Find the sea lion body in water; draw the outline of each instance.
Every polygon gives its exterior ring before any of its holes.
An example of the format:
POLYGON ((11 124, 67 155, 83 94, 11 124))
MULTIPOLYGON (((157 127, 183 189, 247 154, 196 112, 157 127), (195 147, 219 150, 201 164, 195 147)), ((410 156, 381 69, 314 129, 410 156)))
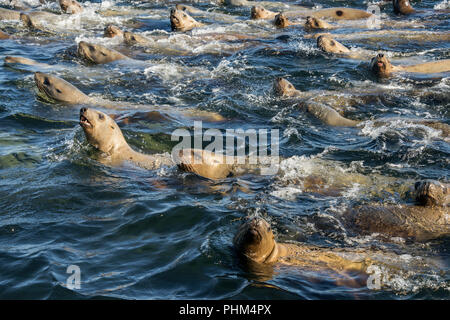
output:
MULTIPOLYGON (((44 98, 69 104, 86 104, 99 106, 112 109, 126 109, 137 106, 130 103, 122 102, 116 102, 103 99, 90 97, 68 82, 55 76, 40 72, 35 72, 34 79, 37 87, 40 93, 44 98)), ((167 106, 159 106, 155 111, 167 114, 167 117, 162 116, 162 118, 167 118, 180 116, 214 122, 226 120, 218 113, 192 109, 178 110, 167 106)), ((138 107, 142 108, 145 107, 141 105, 138 107)))
MULTIPOLYGON (((111 117, 104 113, 94 109, 80 108, 80 124, 89 143, 97 149, 104 153, 106 157, 100 159, 103 163, 111 165, 120 165, 125 162, 130 162, 145 169, 154 170, 164 166, 174 166, 178 164, 180 169, 186 171, 190 171, 188 163, 185 166, 182 161, 188 160, 182 155, 191 153, 191 149, 180 150, 181 157, 175 162, 169 153, 148 155, 134 151, 127 143, 118 125, 111 117)), ((223 178, 217 171, 217 167, 214 161, 214 155, 210 156, 208 151, 200 150, 202 155, 201 164, 195 164, 196 168, 195 173, 203 177, 211 179, 223 178)))
POLYGON ((40 93, 53 100, 65 103, 74 104, 94 104, 99 105, 101 101, 90 97, 86 95, 77 88, 68 82, 60 78, 47 74, 39 72, 35 72, 34 78, 36 85, 40 93))
POLYGON ((42 26, 43 21, 50 25, 51 24, 63 18, 61 15, 59 15, 44 11, 32 11, 34 12, 20 13, 20 19, 24 24, 27 27, 31 29, 35 29, 44 31, 48 31, 42 26))
POLYGON ((20 14, 22 14, 18 11, 1 8, 0 9, 0 20, 20 20, 20 14))
POLYGON ((197 21, 185 12, 181 10, 175 8, 170 11, 170 19, 171 27, 172 31, 183 31, 181 32, 189 31, 197 27, 201 27, 205 25, 204 24, 197 21))
POLYGON ((0 40, 10 39, 8 38, 12 37, 8 34, 0 30, 0 40))
POLYGON ((416 205, 386 205, 372 204, 357 206, 347 210, 343 216, 344 221, 352 228, 356 231, 369 234, 378 233, 396 237, 413 238, 421 241, 450 235, 450 210, 448 206, 450 202, 450 184, 429 180, 416 182, 414 189, 416 205))
POLYGON ((385 55, 380 53, 376 57, 372 58, 369 66, 372 71, 377 75, 381 77, 386 77, 390 76, 393 72, 401 72, 424 73, 437 73, 446 72, 450 71, 450 59, 441 60, 414 65, 404 66, 396 66, 392 65, 385 55))
POLYGON ((432 259, 418 258, 406 261, 396 254, 388 252, 369 249, 324 248, 307 244, 283 243, 277 242, 269 223, 258 217, 253 217, 240 226, 238 231, 233 239, 233 244, 235 251, 248 270, 263 279, 271 278, 273 270, 268 270, 267 266, 286 265, 295 267, 312 272, 316 272, 321 275, 326 274, 327 279, 334 278, 337 285, 342 285, 354 287, 367 287, 369 275, 374 272, 368 267, 374 266, 382 267, 385 273, 384 282, 380 283, 381 287, 389 287, 389 277, 398 273, 401 277, 406 277, 409 273, 401 272, 405 270, 417 272, 425 271, 429 268, 435 270, 441 267, 438 261, 432 259))
POLYGON ((104 32, 104 37, 113 38, 117 36, 119 37, 123 37, 123 31, 119 28, 117 26, 111 25, 109 25, 105 27, 104 32))
POLYGON ((80 3, 79 3, 75 0, 59 0, 59 2, 61 9, 64 13, 71 14, 77 14, 83 12, 83 8, 80 3))
POLYGON ((6 56, 4 59, 5 64, 13 65, 15 64, 19 64, 35 66, 45 68, 50 68, 53 67, 49 65, 44 63, 40 63, 34 60, 28 58, 13 56, 6 56))
POLYGON ((306 19, 304 26, 304 28, 308 31, 314 30, 329 29, 333 29, 337 28, 324 21, 316 17, 308 16, 306 19))
POLYGON ((123 33, 123 37, 126 44, 131 45, 139 44, 140 45, 147 46, 152 44, 154 42, 153 41, 145 37, 135 33, 129 32, 127 32, 127 31, 123 33))
POLYGON ((306 102, 306 108, 308 112, 326 124, 332 126, 338 126, 353 127, 358 125, 359 121, 348 119, 340 115, 337 111, 332 108, 328 106, 323 104, 317 103, 306 102))
POLYGON ((393 0, 392 3, 393 3, 393 7, 394 13, 398 14, 409 15, 407 14, 412 14, 416 12, 409 2, 409 0, 393 0))
POLYGON ((336 40, 329 35, 321 35, 317 37, 317 47, 323 51, 323 52, 337 54, 344 57, 348 58, 353 59, 363 60, 367 58, 367 56, 361 52, 356 51, 352 51, 336 40))
POLYGON ((89 62, 96 64, 102 64, 111 62, 119 60, 130 59, 119 52, 115 50, 110 49, 98 44, 91 44, 84 41, 80 41, 78 45, 78 49, 77 51, 80 56, 89 62))

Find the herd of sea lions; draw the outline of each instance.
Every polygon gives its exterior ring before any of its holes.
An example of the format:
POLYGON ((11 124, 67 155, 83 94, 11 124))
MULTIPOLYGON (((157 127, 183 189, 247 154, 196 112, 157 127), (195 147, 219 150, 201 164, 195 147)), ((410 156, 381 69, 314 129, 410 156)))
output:
MULTIPOLYGON (((167 153, 149 155, 135 151, 126 141, 116 120, 121 116, 113 112, 127 109, 131 104, 90 97, 64 79, 42 71, 49 66, 25 57, 7 56, 4 61, 6 65, 17 64, 32 65, 43 68, 33 76, 40 96, 47 100, 73 105, 90 105, 115 110, 110 114, 82 106, 79 113, 79 123, 89 144, 104 154, 100 161, 108 165, 116 166, 128 162, 153 171, 163 166, 176 166, 182 171, 191 172, 205 178, 216 180, 238 175, 247 170, 254 170, 256 165, 250 165, 247 160, 227 162, 220 156, 206 150, 188 149, 180 151, 177 162, 167 153), (194 163, 193 159, 201 159, 200 163, 194 163)), ((382 233, 396 237, 412 238, 422 241, 450 235, 450 217, 448 209, 450 202, 450 184, 431 180, 422 180, 412 185, 414 205, 391 205, 369 204, 349 208, 342 217, 344 223, 361 234, 382 233)), ((348 8, 331 8, 314 10, 298 6, 290 6, 290 10, 272 11, 283 5, 275 2, 227 1, 227 5, 250 6, 250 19, 270 19, 278 29, 301 25, 317 40, 317 47, 328 54, 368 61, 368 69, 378 77, 388 77, 395 73, 411 73, 432 74, 450 71, 450 59, 411 65, 393 65, 382 52, 371 58, 364 52, 348 48, 335 39, 343 35, 320 32, 340 29, 339 21, 369 19, 373 14, 363 10, 348 8)), ((308 268, 331 270, 341 274, 354 271, 366 273, 369 266, 376 263, 370 252, 360 253, 357 259, 349 259, 344 249, 336 250, 289 243, 285 244, 277 242, 268 222, 260 217, 252 217, 241 226, 234 239, 234 246, 239 256, 251 264, 270 264, 281 263, 308 268)), ((300 107, 327 125, 334 126, 356 127, 361 121, 346 118, 341 111, 342 99, 333 92, 323 92, 319 96, 313 92, 300 92, 285 78, 276 78, 273 87, 275 94, 286 99, 294 99, 300 107)), ((83 14, 83 5, 74 0, 58 0, 63 15, 42 11, 36 11, 15 3, 16 10, 0 8, 0 20, 19 20, 29 29, 47 31, 48 24, 42 23, 64 18, 64 14, 83 14)), ((169 107, 136 106, 147 111, 139 115, 149 120, 156 116, 167 121, 180 117, 210 121, 227 121, 218 113, 187 109, 179 110, 169 107)), ((79 40, 77 47, 78 56, 91 64, 104 64, 122 60, 132 60, 128 55, 102 45, 79 40)), ((170 26, 173 32, 185 32, 207 26, 190 15, 202 15, 206 13, 191 6, 178 3, 169 13, 170 26)), ((122 30, 115 25, 108 25, 104 30, 104 37, 122 39, 127 45, 152 46, 155 40, 131 31, 122 30)), ((408 15, 415 12, 408 0, 392 0, 395 14, 408 15)), ((245 40, 253 37, 243 34, 206 34, 196 35, 217 40, 245 40)), ((444 123, 421 120, 420 124, 441 130, 444 138, 450 137, 450 126, 444 123)), ((362 103, 371 99, 374 92, 357 92, 344 103, 362 103)), ((0 40, 14 39, 14 35, 10 35, 0 30, 0 40)), ((449 39, 449 34, 436 34, 436 38, 449 39)), ((312 181, 313 188, 320 189, 320 182, 312 181)), ((376 33, 382 31, 367 31, 376 33)))

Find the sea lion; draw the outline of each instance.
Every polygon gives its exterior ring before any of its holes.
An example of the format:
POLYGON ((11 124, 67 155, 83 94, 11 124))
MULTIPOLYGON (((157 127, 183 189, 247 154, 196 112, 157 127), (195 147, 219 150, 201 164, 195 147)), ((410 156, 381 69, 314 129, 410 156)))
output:
POLYGON ((78 52, 79 56, 83 58, 89 62, 96 64, 102 64, 111 62, 119 60, 129 59, 129 58, 117 51, 112 49, 110 49, 98 44, 91 44, 84 41, 79 41, 77 53, 78 52))
POLYGON ((303 93, 295 88, 293 84, 287 80, 281 77, 278 77, 274 82, 273 88, 276 95, 280 96, 289 97, 298 97, 303 95, 303 93))
POLYGON ((28 58, 13 56, 6 56, 4 59, 5 64, 19 64, 36 66, 40 67, 44 67, 46 68, 51 67, 50 65, 42 63, 40 63, 34 60, 28 58))
POLYGON ((251 9, 251 13, 250 15, 252 20, 267 19, 274 19, 277 14, 278 13, 268 10, 261 6, 253 6, 251 9))
POLYGON ((324 21, 316 17, 310 16, 309 15, 306 19, 304 26, 307 31, 321 29, 335 29, 335 27, 324 21))
POLYGON ((10 39, 8 38, 12 37, 8 34, 0 30, 0 40, 10 39))
POLYGON ((343 216, 344 221, 351 228, 360 233, 378 233, 396 237, 413 238, 417 240, 422 241, 450 235, 450 211, 448 207, 450 200, 450 184, 431 180, 417 181, 414 186, 414 194, 416 205, 384 205, 376 204, 358 205, 347 210, 343 216))
POLYGON ((322 51, 330 53, 337 53, 339 54, 350 53, 350 49, 349 49, 337 41, 332 38, 331 36, 325 35, 320 35, 317 39, 317 45, 322 51))
POLYGON ((338 126, 353 127, 358 125, 361 122, 345 118, 332 108, 324 104, 310 101, 305 102, 307 111, 314 116, 328 125, 333 126, 338 126))
POLYGON ((214 156, 209 156, 210 152, 203 150, 197 153, 195 149, 192 150, 196 155, 201 155, 200 164, 195 164, 195 170, 190 170, 189 162, 183 164, 183 161, 189 161, 189 155, 191 154, 191 149, 180 150, 180 157, 175 162, 168 153, 148 155, 134 151, 127 143, 118 125, 111 117, 104 113, 94 109, 80 108, 80 124, 85 134, 87 141, 93 146, 107 156, 100 159, 103 163, 111 165, 120 165, 125 162, 131 162, 145 169, 154 170, 164 166, 175 166, 177 163, 180 170, 193 172, 203 177, 210 179, 215 179, 222 178, 222 172, 217 173, 218 167, 214 162, 214 156))
POLYGON ((369 68, 377 75, 381 77, 386 77, 390 76, 394 72, 401 72, 424 73, 437 73, 446 72, 450 71, 450 59, 441 60, 414 65, 402 66, 393 66, 384 54, 380 53, 370 61, 369 68))
POLYGON ((346 58, 362 60, 366 59, 368 55, 360 51, 352 51, 336 40, 329 35, 320 35, 317 39, 317 47, 323 51, 323 52, 337 54, 346 58))
POLYGON ((233 246, 237 255, 249 272, 256 272, 257 276, 264 278, 271 277, 270 271, 262 267, 267 266, 286 265, 317 273, 336 280, 336 284, 357 287, 365 287, 368 283, 369 275, 373 273, 371 266, 381 267, 386 271, 385 277, 380 283, 380 287, 389 287, 389 276, 398 274, 402 277, 407 277, 408 273, 402 272, 406 270, 424 271, 431 267, 440 267, 439 262, 424 258, 405 262, 398 254, 372 249, 334 248, 325 248, 317 246, 297 243, 280 243, 275 240, 274 234, 269 223, 260 217, 253 217, 240 226, 233 240, 233 246))
POLYGON ((185 12, 181 10, 175 8, 170 11, 170 19, 171 27, 172 31, 183 31, 181 32, 192 30, 193 28, 200 27, 204 26, 204 24, 197 21, 185 12))
POLYGON ((59 2, 61 9, 64 13, 73 14, 77 14, 82 12, 83 10, 83 8, 80 3, 79 3, 75 0, 59 0, 59 2))
POLYGON ((410 0, 394 0, 392 1, 393 5, 393 9, 395 14, 402 14, 406 15, 415 13, 415 11, 413 7, 411 5, 409 1, 410 0))
POLYGON ((119 37, 123 37, 123 31, 117 27, 113 25, 109 25, 105 27, 104 32, 104 37, 113 38, 117 36, 119 37))
MULTIPOLYGON (((111 109, 128 109, 137 106, 130 103, 124 102, 111 101, 95 97, 89 97, 80 90, 68 82, 58 77, 48 74, 40 72, 36 72, 34 76, 35 82, 40 94, 44 99, 61 102, 69 104, 86 104, 99 106, 111 109)), ((216 122, 226 120, 219 113, 186 108, 181 109, 183 110, 175 109, 169 106, 161 106, 160 104, 155 112, 165 113, 160 117, 167 119, 181 115, 185 117, 207 121, 216 122)), ((149 119, 154 117, 154 113, 149 116, 149 119)), ((156 108, 152 106, 147 106, 147 108, 156 108)), ((139 105, 140 109, 145 106, 139 105)))
POLYGON ((275 26, 279 28, 285 28, 294 25, 299 25, 300 23, 293 22, 289 21, 288 17, 283 13, 281 12, 275 16, 274 23, 275 26))
POLYGON ((128 32, 127 31, 123 33, 123 37, 126 44, 131 45, 139 44, 142 45, 148 45, 152 43, 153 42, 149 39, 136 33, 128 32))
POLYGON ((43 73, 37 71, 34 75, 34 79, 39 92, 47 98, 61 102, 71 104, 99 104, 99 101, 90 97, 86 95, 77 88, 68 82, 58 77, 43 73))
POLYGON ((205 14, 205 12, 201 10, 191 6, 183 4, 176 4, 175 8, 178 10, 185 11, 186 11, 193 14, 205 14))
POLYGON ((63 18, 59 15, 44 11, 32 11, 34 12, 20 13, 20 19, 24 24, 27 28, 34 29, 46 31, 42 26, 42 22, 46 22, 48 24, 53 23, 57 20, 63 18))
POLYGON ((347 8, 331 8, 327 9, 323 9, 313 12, 313 16, 317 18, 330 18, 340 20, 353 20, 366 19, 372 16, 372 14, 366 11, 357 9, 347 8))
POLYGON ((0 20, 20 20, 20 12, 18 11, 1 8, 0 9, 0 20))

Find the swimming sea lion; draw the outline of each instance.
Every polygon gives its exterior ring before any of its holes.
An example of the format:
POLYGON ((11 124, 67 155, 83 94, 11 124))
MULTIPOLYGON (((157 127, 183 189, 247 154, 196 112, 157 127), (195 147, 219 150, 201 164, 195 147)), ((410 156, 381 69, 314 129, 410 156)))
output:
POLYGON ((58 77, 43 73, 37 71, 34 75, 34 79, 39 92, 49 98, 60 102, 72 104, 100 104, 97 100, 90 97, 86 95, 77 88, 68 82, 58 77))
MULTIPOLYGON (((239 258, 248 266, 250 270, 259 273, 263 270, 264 274, 257 274, 258 276, 267 277, 266 270, 260 268, 264 266, 289 265, 308 271, 314 271, 320 274, 326 273, 328 280, 330 276, 336 280, 337 284, 365 287, 371 272, 370 266, 380 266, 391 275, 399 272, 403 277, 407 277, 403 270, 420 270, 423 265, 437 266, 433 262, 422 258, 418 261, 406 261, 394 253, 369 249, 360 250, 351 248, 324 248, 305 244, 283 243, 277 242, 269 223, 258 217, 253 217, 241 225, 233 240, 233 246, 239 258)), ((389 287, 389 279, 384 278, 381 287, 389 287)))
POLYGON ((64 13, 73 14, 77 14, 82 12, 83 10, 83 8, 80 3, 79 3, 75 0, 59 0, 59 2, 61 9, 64 13))
POLYGON ((261 6, 253 6, 251 9, 251 19, 255 20, 262 19, 274 19, 277 14, 278 13, 268 10, 261 6))
POLYGON ((301 23, 297 23, 289 21, 288 17, 283 13, 280 13, 276 15, 274 21, 274 25, 279 28, 285 28, 289 26, 295 25, 299 25, 301 23))
POLYGON ((149 39, 136 33, 128 32, 127 31, 123 33, 123 37, 126 44, 131 45, 137 44, 144 45, 148 45, 152 43, 153 42, 149 39))
POLYGON ((326 124, 332 126, 340 126, 353 127, 357 125, 361 121, 357 121, 345 118, 332 108, 324 104, 311 101, 306 101, 306 108, 308 112, 326 124))
POLYGON ((89 62, 96 64, 102 64, 112 62, 118 60, 129 59, 129 58, 117 51, 112 49, 110 49, 98 44, 91 44, 84 41, 80 41, 78 45, 78 49, 77 51, 80 56, 89 62))
POLYGON ((171 27, 172 31, 188 31, 194 29, 192 28, 201 27, 205 25, 203 24, 198 22, 184 11, 176 9, 172 9, 170 12, 170 19, 171 27))
POLYGON ((396 237, 412 238, 422 241, 450 235, 450 211, 448 207, 450 200, 450 185, 436 181, 427 180, 417 182, 414 187, 415 199, 417 205, 389 205, 371 204, 355 206, 347 210, 343 216, 344 221, 353 229, 357 232, 370 234, 374 233, 378 233, 396 237))
POLYGON ((274 82, 273 88, 275 93, 280 96, 291 97, 302 96, 303 94, 302 92, 296 89, 292 83, 285 79, 281 77, 278 77, 274 82))
POLYGON ((322 35, 317 38, 317 45, 322 51, 330 53, 340 53, 338 54, 346 53, 350 53, 350 49, 349 49, 337 41, 332 38, 331 36, 326 35, 322 35))
POLYGON ((183 4, 176 4, 175 8, 178 10, 185 11, 186 11, 193 14, 204 14, 205 12, 201 10, 191 6, 183 4))
POLYGON ((184 158, 183 155, 187 155, 191 154, 191 149, 180 150, 181 157, 175 162, 168 153, 148 155, 134 151, 127 143, 118 125, 111 117, 104 113, 97 110, 85 108, 80 108, 80 124, 89 143, 97 149, 106 154, 107 157, 101 159, 102 162, 112 165, 120 165, 124 162, 131 162, 143 168, 153 170, 160 168, 162 166, 174 166, 178 164, 181 170, 193 172, 206 178, 213 179, 223 178, 221 174, 217 172, 217 166, 210 162, 215 158, 209 156, 209 152, 204 150, 196 151, 192 149, 195 154, 202 157, 200 160, 201 164, 194 164, 196 170, 190 171, 189 162, 184 165, 183 161, 189 161, 188 157, 184 158))
POLYGON ((27 27, 31 29, 35 29, 44 31, 48 31, 46 29, 42 27, 42 23, 45 22, 48 24, 54 23, 56 20, 63 18, 59 15, 44 11, 32 11, 34 12, 20 13, 20 19, 24 24, 27 27))
POLYGON ((104 32, 104 37, 112 38, 118 36, 118 37, 122 37, 123 35, 123 31, 117 27, 113 25, 109 25, 105 27, 104 32))
POLYGON ((393 7, 394 13, 398 14, 402 14, 406 15, 415 13, 415 11, 413 7, 411 5, 409 1, 410 0, 393 0, 393 7))
POLYGON ((394 72, 401 72, 424 73, 435 73, 446 72, 450 71, 450 59, 441 60, 414 65, 402 66, 393 66, 384 54, 381 53, 372 59, 369 66, 372 71, 377 75, 381 77, 386 77, 390 76, 394 72))
POLYGON ((10 37, 10 35, 0 30, 0 40, 9 39, 10 37))
POLYGON ((0 20, 20 20, 20 12, 18 11, 1 8, 0 9, 0 20))
POLYGON ((34 60, 28 58, 13 56, 6 56, 4 59, 5 64, 17 64, 30 65, 42 67, 46 67, 44 68, 50 67, 50 65, 42 63, 40 63, 34 60))
POLYGON ((335 29, 335 27, 324 21, 316 17, 308 16, 306 19, 305 25, 304 26, 306 30, 326 29, 335 29))
MULTIPOLYGON (((58 77, 48 74, 40 72, 36 72, 34 78, 35 82, 40 94, 45 98, 48 99, 69 104, 85 104, 101 106, 101 107, 113 109, 126 109, 137 106, 130 103, 124 102, 111 101, 95 97, 89 97, 80 90, 68 82, 58 77)), ((222 121, 227 120, 218 113, 187 108, 179 109, 175 109, 169 106, 163 106, 159 105, 155 111, 168 115, 161 118, 167 118, 179 116, 213 122, 222 121)), ((138 107, 156 108, 152 106, 145 106, 141 105, 138 107)))

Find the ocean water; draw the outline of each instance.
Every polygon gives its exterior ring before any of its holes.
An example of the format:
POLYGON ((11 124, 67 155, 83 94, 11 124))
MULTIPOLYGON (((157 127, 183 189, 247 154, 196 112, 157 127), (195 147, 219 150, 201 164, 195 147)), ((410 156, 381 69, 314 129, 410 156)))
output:
MULTIPOLYGON (((370 31, 364 21, 343 23, 334 33, 346 36, 340 40, 346 46, 365 53, 367 59, 357 60, 331 56, 321 52, 300 24, 279 31, 268 21, 249 21, 250 8, 225 6, 213 1, 194 1, 190 4, 208 13, 195 17, 207 26, 184 33, 170 31, 169 12, 175 1, 120 1, 83 1, 84 13, 59 20, 46 26, 48 32, 30 31, 16 21, 0 21, 0 29, 16 36, 0 42, 0 61, 6 56, 27 57, 53 66, 44 70, 37 66, 0 66, 0 298, 59 299, 117 298, 130 299, 448 299, 450 286, 449 267, 450 257, 448 237, 422 242, 376 234, 362 234, 346 228, 339 222, 343 209, 363 201, 411 204, 400 190, 423 178, 449 180, 449 138, 440 131, 417 122, 426 119, 449 124, 450 80, 448 73, 418 76, 402 74, 388 79, 377 79, 368 70, 369 58, 382 51, 396 64, 409 64, 450 58, 448 37, 439 39, 432 35, 449 33, 449 5, 447 1, 411 1, 419 13, 407 17, 393 15, 391 2, 371 2, 380 6, 383 30, 393 31, 380 35, 361 34, 370 31), (138 112, 164 105, 175 109, 194 108, 220 113, 227 121, 213 123, 203 122, 203 129, 278 129, 280 133, 281 172, 274 176, 247 174, 218 181, 211 181, 171 168, 148 171, 134 166, 110 167, 97 162, 78 122, 80 106, 49 102, 38 96, 33 77, 35 71, 49 72, 70 82, 90 96, 134 104, 122 113, 131 117, 138 112), (345 250, 379 250, 388 254, 439 261, 439 267, 425 264, 424 271, 410 270, 407 262, 399 263, 407 270, 388 286, 375 291, 366 287, 341 284, 328 274, 310 272, 294 266, 274 266, 266 277, 255 275, 240 264, 232 246, 233 235, 247 216, 261 216, 270 222, 278 240, 345 250), (299 90, 319 96, 331 91, 343 98, 341 106, 346 117, 362 121, 357 127, 330 127, 300 109, 296 100, 278 98, 271 88, 276 77, 285 77, 299 90), (76 55, 76 44, 82 40, 106 45, 134 59, 102 65, 88 65, 76 55), (128 46, 116 38, 102 38, 104 27, 109 24, 156 39, 151 47, 128 46), (347 181, 340 194, 318 194, 304 189, 304 178, 310 175, 336 182, 347 181), (68 267, 72 265, 79 266, 81 281, 80 288, 67 287, 68 267), (204 38, 210 33, 247 35, 249 39, 233 40, 204 38), (351 97, 365 94, 361 101, 351 102, 351 97), (407 38, 416 32, 423 32, 423 37, 407 38), (373 177, 368 184, 364 177, 373 177)), ((139 119, 129 123, 119 123, 129 144, 135 149, 147 153, 170 151, 174 144, 169 137, 176 128, 193 129, 193 121, 166 121, 159 119, 139 119)), ((286 5, 317 7, 346 6, 366 10, 369 1, 284 1, 286 5)), ((36 0, 23 0, 30 7, 59 13, 58 3, 41 4, 36 0)), ((10 8, 9 1, 1 0, 0 7, 10 8)))

